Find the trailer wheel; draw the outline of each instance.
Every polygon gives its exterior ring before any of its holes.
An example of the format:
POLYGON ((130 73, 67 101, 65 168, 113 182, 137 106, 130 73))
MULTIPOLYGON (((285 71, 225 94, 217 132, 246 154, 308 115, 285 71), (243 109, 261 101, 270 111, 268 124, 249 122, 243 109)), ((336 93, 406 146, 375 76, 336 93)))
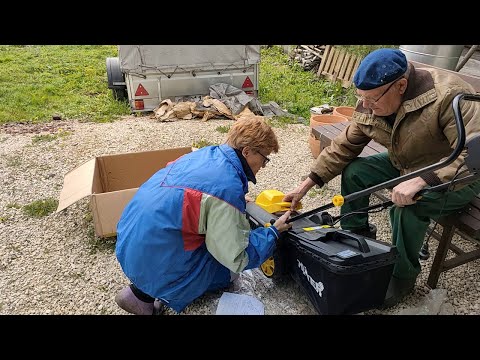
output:
POLYGON ((125 87, 125 89, 121 89, 113 88, 112 91, 114 98, 119 101, 125 101, 128 97, 127 91, 125 87))
POLYGON ((108 88, 112 89, 112 93, 115 99, 121 101, 125 101, 128 97, 127 90, 125 80, 125 74, 121 71, 119 59, 118 57, 111 57, 106 59, 106 64, 108 84, 108 88))

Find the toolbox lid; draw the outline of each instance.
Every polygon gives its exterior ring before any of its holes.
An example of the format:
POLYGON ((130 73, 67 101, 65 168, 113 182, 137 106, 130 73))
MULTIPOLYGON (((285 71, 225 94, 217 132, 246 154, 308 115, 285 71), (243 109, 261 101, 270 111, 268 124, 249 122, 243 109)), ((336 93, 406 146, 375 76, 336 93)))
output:
POLYGON ((398 251, 396 247, 385 242, 364 237, 345 230, 334 228, 327 228, 317 227, 309 231, 305 231, 302 229, 291 230, 287 239, 290 244, 295 246, 298 251, 306 253, 314 257, 324 266, 328 267, 330 271, 337 273, 356 273, 393 264, 398 257, 398 251))

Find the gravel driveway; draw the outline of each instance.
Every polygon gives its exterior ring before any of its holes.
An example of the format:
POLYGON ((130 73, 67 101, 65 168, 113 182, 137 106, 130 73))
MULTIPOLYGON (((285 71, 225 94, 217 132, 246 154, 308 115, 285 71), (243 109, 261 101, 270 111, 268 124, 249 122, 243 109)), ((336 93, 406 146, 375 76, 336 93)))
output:
MULTIPOLYGON (((196 120, 182 120, 166 123, 160 123, 148 117, 129 116, 113 123, 102 124, 70 122, 57 122, 35 125, 5 125, 0 128, 0 182, 1 186, 0 207, 0 314, 127 314, 114 303, 115 292, 128 283, 117 262, 114 253, 115 239, 101 239, 94 236, 88 199, 83 199, 60 213, 38 218, 28 217, 21 207, 34 201, 50 198, 58 199, 65 174, 90 158, 101 155, 188 146, 202 139, 217 143, 224 142, 225 134, 215 130, 218 126, 232 125, 232 120, 211 120, 207 122, 196 120), (54 135, 49 137, 38 137, 46 134, 54 135)), ((308 172, 312 158, 308 145, 309 128, 301 123, 275 129, 280 141, 280 152, 271 156, 272 161, 259 173, 257 185, 250 184, 250 196, 254 197, 266 189, 276 189, 286 192, 294 188, 308 172)), ((253 294, 264 303, 266 314, 316 314, 305 295, 292 280, 277 285, 255 269, 242 275, 243 292, 253 294)), ((478 260, 441 274, 437 288, 446 290, 448 296, 441 313, 468 314, 480 314, 480 269, 478 260)), ((436 241, 432 240, 430 246, 431 258, 425 262, 414 292, 401 304, 386 311, 371 310, 366 314, 394 314, 405 308, 418 306, 428 293, 426 279, 435 253, 436 241)), ((330 202, 331 197, 339 191, 339 176, 321 190, 306 196, 303 202, 304 211, 330 202)), ((214 314, 221 292, 206 295, 192 303, 182 314, 214 314)), ((388 210, 372 215, 372 222, 377 225, 380 239, 390 241, 388 210)), ((332 215, 338 214, 333 208, 332 215)))

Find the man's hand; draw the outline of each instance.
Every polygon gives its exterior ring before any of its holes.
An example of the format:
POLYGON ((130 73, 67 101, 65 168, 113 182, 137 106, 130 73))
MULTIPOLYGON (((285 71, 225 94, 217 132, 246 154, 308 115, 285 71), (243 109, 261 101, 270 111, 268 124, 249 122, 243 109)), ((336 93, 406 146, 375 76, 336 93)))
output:
POLYGON ((292 210, 296 209, 297 205, 303 197, 305 195, 295 190, 291 192, 286 194, 283 199, 284 202, 291 202, 291 204, 290 209, 292 210))
POLYGON ((417 202, 413 198, 415 195, 417 193, 428 185, 421 177, 417 177, 409 180, 404 181, 393 188, 392 193, 392 202, 398 206, 403 207, 401 206, 411 205, 417 202))
POLYGON ((286 194, 283 199, 284 202, 291 202, 291 208, 290 206, 291 211, 296 209, 298 204, 303 197, 308 191, 311 188, 315 185, 315 182, 308 177, 294 190, 286 194))

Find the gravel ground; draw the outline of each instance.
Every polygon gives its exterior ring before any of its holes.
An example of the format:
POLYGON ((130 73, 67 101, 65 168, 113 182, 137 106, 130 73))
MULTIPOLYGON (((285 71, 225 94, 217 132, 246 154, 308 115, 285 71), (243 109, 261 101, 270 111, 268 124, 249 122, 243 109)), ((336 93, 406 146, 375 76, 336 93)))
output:
MULTIPOLYGON (((212 120, 205 122, 194 120, 160 123, 148 117, 129 116, 116 122, 103 124, 70 122, 55 122, 38 125, 17 124, 0 127, 0 183, 2 189, 0 199, 0 314, 126 314, 114 301, 115 293, 128 283, 114 255, 115 238, 101 239, 94 236, 88 198, 83 199, 61 212, 38 218, 31 218, 23 212, 21 207, 34 201, 49 198, 58 199, 66 173, 94 156, 186 146, 203 139, 218 143, 223 142, 226 135, 215 130, 219 126, 231 125, 232 120, 212 120), (34 142, 36 135, 49 134, 63 134, 50 141, 34 142)), ((309 171, 312 158, 308 145, 309 128, 300 123, 275 129, 281 144, 280 152, 271 156, 272 161, 259 173, 257 185, 250 184, 250 196, 254 197, 266 189, 276 189, 286 192, 293 189, 309 171)), ((275 284, 256 269, 241 275, 242 292, 253 294, 264 303, 266 314, 317 314, 306 296, 292 280, 275 284)), ((438 289, 445 289, 447 296, 441 314, 480 314, 480 273, 478 260, 441 274, 438 289)), ((435 252, 436 240, 430 242, 430 259, 424 262, 423 270, 417 281, 415 291, 401 304, 386 311, 372 310, 364 314, 397 314, 419 306, 429 293, 426 281, 435 252)), ((339 191, 339 176, 321 190, 312 193, 303 200, 304 211, 328 203, 333 195, 339 191)), ((204 295, 191 305, 181 314, 214 314, 221 292, 204 295)), ((371 221, 378 226, 378 238, 390 242, 388 210, 372 215, 371 221)), ((456 238, 457 245, 473 246, 456 238)), ((338 214, 334 208, 330 214, 338 214)))

